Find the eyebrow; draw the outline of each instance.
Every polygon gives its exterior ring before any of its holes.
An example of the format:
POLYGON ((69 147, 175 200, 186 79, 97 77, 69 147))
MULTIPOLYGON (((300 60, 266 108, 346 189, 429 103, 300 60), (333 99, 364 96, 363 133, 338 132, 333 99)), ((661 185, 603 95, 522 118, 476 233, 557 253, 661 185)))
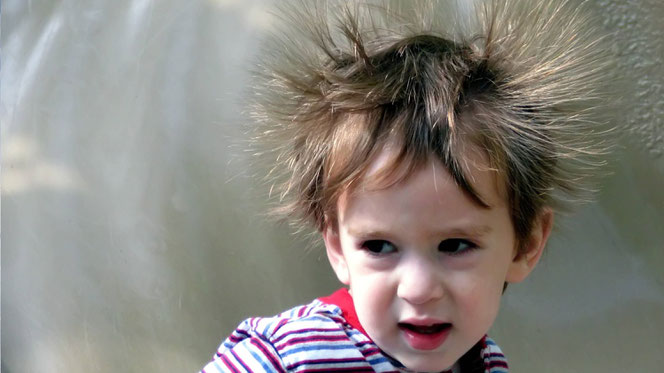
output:
MULTIPOLYGON (((479 226, 456 227, 434 231, 431 236, 454 237, 480 237, 492 232, 492 227, 485 225, 477 225, 479 226)), ((394 235, 388 231, 377 229, 362 229, 364 228, 354 229, 349 227, 347 232, 351 235, 357 237, 390 237, 394 235)))
POLYGON ((438 232, 442 235, 461 236, 472 236, 474 237, 486 235, 492 231, 492 227, 485 225, 479 225, 481 226, 457 227, 445 230, 438 232))

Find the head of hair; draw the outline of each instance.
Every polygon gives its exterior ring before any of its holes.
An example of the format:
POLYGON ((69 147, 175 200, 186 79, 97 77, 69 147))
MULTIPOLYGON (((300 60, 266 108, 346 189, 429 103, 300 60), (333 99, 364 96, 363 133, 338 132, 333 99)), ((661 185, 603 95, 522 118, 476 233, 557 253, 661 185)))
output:
POLYGON ((471 7, 454 7, 448 2, 301 2, 280 10, 281 26, 266 40, 256 70, 251 114, 256 123, 256 153, 269 155, 274 166, 268 178, 280 201, 274 212, 290 217, 296 226, 309 225, 321 230, 334 221, 336 202, 341 194, 359 186, 376 156, 388 145, 395 155, 378 178, 386 185, 401 181, 433 158, 441 161, 457 184, 479 205, 489 207, 468 176, 468 155, 479 150, 502 184, 518 243, 527 238, 539 213, 547 206, 561 209, 587 197, 589 178, 600 164, 604 146, 596 117, 601 101, 600 88, 608 59, 591 21, 584 12, 564 1, 490 1, 471 7))

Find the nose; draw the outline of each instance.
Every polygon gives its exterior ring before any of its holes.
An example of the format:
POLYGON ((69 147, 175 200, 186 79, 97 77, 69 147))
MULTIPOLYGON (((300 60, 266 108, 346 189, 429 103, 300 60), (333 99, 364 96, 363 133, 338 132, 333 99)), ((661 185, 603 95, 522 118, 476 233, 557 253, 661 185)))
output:
POLYGON ((440 270, 437 266, 434 259, 420 256, 405 259, 399 269, 399 282, 397 290, 397 296, 414 305, 420 305, 443 298, 444 293, 444 287, 440 270))

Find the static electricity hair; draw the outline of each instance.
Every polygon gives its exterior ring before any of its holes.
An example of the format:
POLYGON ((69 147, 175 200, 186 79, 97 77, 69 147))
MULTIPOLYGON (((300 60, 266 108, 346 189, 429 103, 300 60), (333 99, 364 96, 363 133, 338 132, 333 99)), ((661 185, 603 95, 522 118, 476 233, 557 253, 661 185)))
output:
POLYGON ((265 41, 256 72, 251 111, 257 126, 257 153, 269 156, 274 165, 269 176, 273 194, 279 195, 278 213, 291 217, 296 226, 309 225, 321 230, 331 223, 339 196, 363 183, 370 164, 387 145, 397 154, 386 168, 391 183, 399 182, 432 159, 440 160, 460 187, 481 206, 488 207, 468 176, 469 155, 479 150, 504 187, 517 242, 528 238, 536 218, 546 206, 561 209, 587 197, 589 178, 600 164, 603 146, 596 114, 602 102, 599 87, 606 74, 607 56, 590 17, 567 1, 504 1, 453 4, 449 1, 401 1, 363 2, 301 1, 281 9, 275 31, 265 41))

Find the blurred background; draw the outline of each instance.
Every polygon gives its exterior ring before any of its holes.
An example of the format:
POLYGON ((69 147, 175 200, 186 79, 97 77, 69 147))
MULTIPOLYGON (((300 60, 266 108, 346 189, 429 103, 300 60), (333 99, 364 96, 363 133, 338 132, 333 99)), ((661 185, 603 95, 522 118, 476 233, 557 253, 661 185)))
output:
MULTIPOLYGON (((256 0, 84 0, 3 0, 1 92, 2 219, 1 296, 2 372, 194 372, 209 360, 223 338, 246 316, 271 314, 329 293, 338 286, 320 247, 305 251, 305 241, 293 237, 287 228, 264 220, 265 202, 254 193, 246 156, 236 144, 242 137, 242 99, 248 80, 246 66, 255 54, 259 36, 270 31, 269 2, 256 0)), ((664 125, 664 3, 657 0, 590 0, 590 7, 603 21, 624 80, 623 99, 613 114, 616 125, 627 129, 596 203, 588 205, 560 223, 545 257, 531 279, 508 289, 500 315, 491 333, 508 355, 513 372, 661 372, 664 335, 664 125)))

